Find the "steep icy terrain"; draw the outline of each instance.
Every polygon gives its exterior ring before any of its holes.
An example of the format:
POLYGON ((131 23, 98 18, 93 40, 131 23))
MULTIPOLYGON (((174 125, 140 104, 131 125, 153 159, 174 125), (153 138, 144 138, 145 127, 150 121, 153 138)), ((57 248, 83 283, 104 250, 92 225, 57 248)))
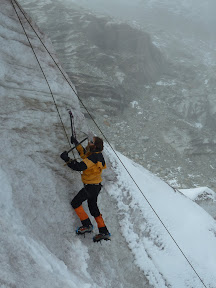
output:
MULTIPOLYGON (((47 85, 13 8, 10 1, 5 0, 1 3, 0 22, 0 53, 1 57, 0 80, 0 100, 1 130, 0 145, 1 149, 0 170, 0 225, 1 229, 0 238, 1 248, 0 259, 0 286, 22 288, 39 287, 114 287, 120 282, 123 287, 132 287, 134 283, 146 283, 145 277, 134 264, 121 266, 118 261, 123 256, 115 257, 118 251, 128 259, 129 263, 133 263, 133 257, 128 248, 124 239, 119 235, 120 246, 109 247, 105 258, 95 255, 97 247, 93 244, 91 239, 81 239, 74 237, 74 229, 79 223, 70 206, 70 200, 81 187, 80 174, 67 171, 58 155, 69 146, 47 85), (94 254, 97 258, 93 262, 94 254), (92 256, 90 260, 89 252, 92 256), (117 277, 116 273, 121 276, 117 277)), ((31 29, 24 19, 21 13, 19 13, 41 64, 47 77, 68 134, 71 130, 66 107, 72 107, 76 124, 87 132, 87 128, 76 97, 31 29)), ((50 42, 44 34, 34 26, 57 62, 54 51, 50 42)), ((118 225, 114 217, 108 224, 118 225)), ((111 214, 115 217, 115 211, 111 214)), ((106 211, 108 216, 110 211, 106 211)))
POLYGON ((197 4, 196 9, 192 9, 195 5, 193 1, 186 2, 174 1, 110 1, 74 1, 86 7, 91 7, 100 12, 112 14, 125 20, 129 19, 133 28, 116 20, 110 22, 110 18, 94 16, 74 7, 71 1, 65 1, 43 2, 22 0, 26 9, 32 13, 42 27, 50 36, 66 70, 77 85, 78 91, 101 127, 121 152, 140 163, 176 187, 206 186, 206 182, 211 188, 215 190, 215 165, 214 156, 216 152, 215 126, 215 68, 214 29, 208 34, 208 25, 204 25, 204 16, 208 11, 208 2, 197 4), (137 36, 141 35, 145 42, 150 40, 146 33, 150 33, 154 46, 149 42, 147 51, 141 44, 143 52, 143 65, 145 73, 153 72, 150 76, 151 83, 146 82, 147 78, 143 77, 143 84, 138 81, 137 73, 132 73, 134 66, 125 50, 129 41, 121 40, 126 38, 134 44, 139 42, 137 36), (116 39, 100 43, 101 35, 107 39, 116 34, 116 39), (114 53, 109 49, 110 43, 119 49, 114 53), (120 34, 121 27, 127 29, 126 34, 120 34), (154 73, 158 66, 160 74, 154 73), (156 68, 150 70, 151 65, 156 68))
MULTIPOLYGON (((10 1, 2 0, 0 16, 0 53, 1 57, 0 92, 0 104, 1 130, 0 145, 1 149, 0 170, 0 285, 4 287, 24 288, 35 287, 84 287, 88 288, 107 287, 153 287, 162 288, 203 287, 202 283, 177 248, 143 197, 113 153, 106 145, 105 152, 108 169, 104 176, 104 188, 99 203, 106 221, 112 233, 112 242, 95 245, 90 237, 82 238, 74 236, 74 227, 80 224, 70 206, 70 201, 82 184, 79 180, 80 175, 64 167, 59 154, 69 146, 46 83, 27 40, 10 1)), ((169 187, 163 182, 140 166, 121 155, 117 154, 122 160, 173 236, 182 248, 208 288, 214 287, 215 279, 216 222, 203 210, 194 203, 169 187)), ((21 14, 19 13, 41 64, 50 84, 68 135, 70 127, 65 107, 72 106, 77 126, 78 137, 82 136, 79 126, 88 131, 76 97, 21 14)), ((51 43, 43 33, 33 24, 57 62, 51 43)))

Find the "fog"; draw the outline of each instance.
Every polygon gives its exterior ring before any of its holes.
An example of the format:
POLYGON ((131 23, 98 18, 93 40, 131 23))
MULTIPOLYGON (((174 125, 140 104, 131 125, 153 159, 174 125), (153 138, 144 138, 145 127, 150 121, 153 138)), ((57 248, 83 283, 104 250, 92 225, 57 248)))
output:
POLYGON ((216 34, 215 29, 216 25, 216 19, 215 15, 216 11, 216 1, 212 0, 200 1, 202 0, 136 0, 132 1, 124 0, 112 0, 108 1, 104 0, 94 0, 90 1, 86 0, 63 0, 67 2, 73 2, 86 8, 92 9, 94 11, 109 15, 126 20, 135 21, 148 27, 150 25, 173 31, 183 32, 189 36, 201 38, 208 40, 216 40, 216 34))
MULTIPOLYGON (((161 0, 132 1, 124 0, 115 1, 95 0, 58 0, 52 1, 48 0, 40 1, 20 0, 20 2, 41 28, 51 39, 61 63, 76 87, 78 94, 105 135, 118 151, 139 163, 175 187, 182 188, 205 186, 216 190, 215 168, 216 138, 216 83, 215 79, 216 69, 215 30, 216 22, 214 18, 216 5, 215 1, 207 1, 203 2, 198 0, 185 1, 161 0)), ((97 134, 98 132, 94 124, 89 120, 90 127, 97 134)))

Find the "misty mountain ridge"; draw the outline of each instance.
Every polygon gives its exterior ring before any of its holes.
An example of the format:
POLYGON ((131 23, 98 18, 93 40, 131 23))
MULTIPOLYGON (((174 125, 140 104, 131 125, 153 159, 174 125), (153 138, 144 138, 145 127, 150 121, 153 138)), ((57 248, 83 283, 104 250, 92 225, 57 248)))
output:
POLYGON ((215 189, 215 164, 214 157, 216 150, 215 123, 216 104, 215 95, 215 66, 213 48, 206 42, 193 38, 183 37, 180 30, 174 34, 156 26, 136 23, 132 26, 127 23, 115 20, 105 16, 97 16, 82 9, 76 8, 69 2, 41 3, 24 1, 24 7, 34 15, 39 25, 49 34, 66 71, 75 84, 79 94, 102 129, 118 150, 140 163, 167 181, 178 187, 205 186, 207 180, 211 189, 215 189), (151 39, 146 32, 151 32, 151 39))

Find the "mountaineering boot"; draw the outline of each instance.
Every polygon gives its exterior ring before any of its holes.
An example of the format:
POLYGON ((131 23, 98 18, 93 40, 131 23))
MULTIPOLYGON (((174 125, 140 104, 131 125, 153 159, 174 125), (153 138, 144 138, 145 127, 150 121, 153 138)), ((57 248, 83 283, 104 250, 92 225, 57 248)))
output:
POLYGON ((99 230, 99 234, 95 235, 93 238, 93 242, 100 242, 102 240, 111 240, 111 235, 108 230, 106 226, 102 227, 100 227, 99 230))
POLYGON ((93 225, 88 225, 90 226, 80 226, 78 229, 77 227, 76 234, 81 235, 85 234, 86 233, 91 233, 93 230, 93 225))
POLYGON ((107 240, 105 241, 111 240, 111 235, 108 231, 108 233, 100 233, 94 236, 93 238, 93 242, 98 242, 102 240, 107 240))

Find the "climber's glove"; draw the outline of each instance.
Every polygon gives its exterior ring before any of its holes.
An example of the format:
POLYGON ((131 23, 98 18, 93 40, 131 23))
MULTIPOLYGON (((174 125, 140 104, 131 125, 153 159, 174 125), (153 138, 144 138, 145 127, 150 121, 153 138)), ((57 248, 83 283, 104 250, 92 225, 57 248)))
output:
POLYGON ((78 143, 77 139, 73 136, 71 136, 71 143, 77 145, 78 143))
POLYGON ((68 153, 69 152, 65 151, 60 155, 60 158, 64 160, 65 162, 69 162, 70 160, 69 155, 68 157, 68 153))

